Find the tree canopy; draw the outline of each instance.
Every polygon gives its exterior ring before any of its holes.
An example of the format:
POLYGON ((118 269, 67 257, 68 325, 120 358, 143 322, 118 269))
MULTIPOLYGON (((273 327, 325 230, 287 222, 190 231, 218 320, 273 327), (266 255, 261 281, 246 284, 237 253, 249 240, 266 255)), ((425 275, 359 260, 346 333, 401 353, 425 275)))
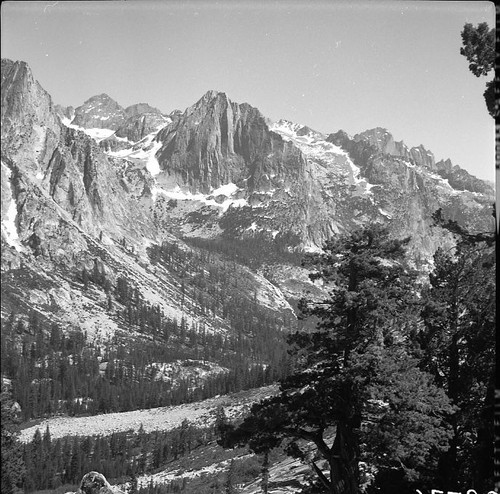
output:
MULTIPOLYGON (((461 34, 463 47, 459 50, 461 54, 466 57, 469 63, 469 70, 477 77, 486 75, 494 68, 495 58, 495 29, 489 29, 488 24, 484 22, 475 27, 470 23, 465 24, 464 28, 461 34)), ((486 89, 484 96, 488 110, 491 116, 495 118, 497 111, 494 89, 494 81, 489 81, 486 85, 486 89)))

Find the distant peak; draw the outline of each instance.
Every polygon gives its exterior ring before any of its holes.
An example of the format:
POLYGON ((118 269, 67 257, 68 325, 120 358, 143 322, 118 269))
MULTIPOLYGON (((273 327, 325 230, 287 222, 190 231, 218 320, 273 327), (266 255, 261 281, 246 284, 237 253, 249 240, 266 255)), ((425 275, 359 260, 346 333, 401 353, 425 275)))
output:
POLYGON ((132 116, 140 114, 149 113, 162 114, 162 112, 158 109, 151 106, 147 103, 139 103, 128 106, 125 110, 126 114, 130 116, 132 116))
POLYGON ((107 102, 111 101, 115 103, 117 102, 107 94, 105 93, 100 93, 102 94, 92 96, 84 102, 84 104, 91 103, 98 101, 103 101, 107 102))
POLYGON ((382 135, 391 136, 392 138, 392 134, 385 128, 379 127, 374 127, 376 128, 369 129, 365 131, 360 134, 361 136, 378 135, 378 136, 382 135))

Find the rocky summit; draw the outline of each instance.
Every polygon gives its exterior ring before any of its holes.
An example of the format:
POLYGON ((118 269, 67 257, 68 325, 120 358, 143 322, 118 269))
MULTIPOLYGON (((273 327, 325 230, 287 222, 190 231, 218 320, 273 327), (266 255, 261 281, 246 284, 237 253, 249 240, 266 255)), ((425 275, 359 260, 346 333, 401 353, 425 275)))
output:
POLYGON ((119 104, 105 93, 90 98, 81 105, 75 109, 75 113, 71 123, 78 126, 88 128, 101 128, 116 130, 125 120, 127 115, 125 111, 119 104))

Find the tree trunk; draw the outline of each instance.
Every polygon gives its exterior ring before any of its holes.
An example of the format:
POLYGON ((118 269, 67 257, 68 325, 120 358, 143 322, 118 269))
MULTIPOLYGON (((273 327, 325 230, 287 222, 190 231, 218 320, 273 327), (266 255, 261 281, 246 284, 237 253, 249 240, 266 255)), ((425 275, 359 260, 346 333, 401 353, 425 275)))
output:
POLYGON ((269 469, 269 452, 267 451, 266 450, 263 456, 262 471, 262 476, 261 487, 263 494, 268 494, 269 469))
POLYGON ((359 449, 356 436, 352 428, 347 424, 343 422, 339 422, 337 426, 337 431, 334 443, 332 447, 332 454, 329 462, 330 468, 331 487, 330 492, 333 494, 359 494, 359 476, 358 453, 359 449))

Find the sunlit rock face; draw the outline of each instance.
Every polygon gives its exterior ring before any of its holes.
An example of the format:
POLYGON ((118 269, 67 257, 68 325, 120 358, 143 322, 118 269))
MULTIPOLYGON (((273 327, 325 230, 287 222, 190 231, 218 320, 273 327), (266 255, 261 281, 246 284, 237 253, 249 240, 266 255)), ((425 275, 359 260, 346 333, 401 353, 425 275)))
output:
POLYGON ((231 183, 246 187, 251 191, 272 186, 273 181, 287 183, 298 179, 304 172, 305 160, 297 148, 286 143, 278 136, 272 133, 260 111, 247 104, 232 103, 224 93, 209 91, 194 105, 189 108, 177 119, 159 133, 158 138, 163 144, 157 155, 161 169, 174 176, 193 190, 208 193, 224 184, 231 183))

